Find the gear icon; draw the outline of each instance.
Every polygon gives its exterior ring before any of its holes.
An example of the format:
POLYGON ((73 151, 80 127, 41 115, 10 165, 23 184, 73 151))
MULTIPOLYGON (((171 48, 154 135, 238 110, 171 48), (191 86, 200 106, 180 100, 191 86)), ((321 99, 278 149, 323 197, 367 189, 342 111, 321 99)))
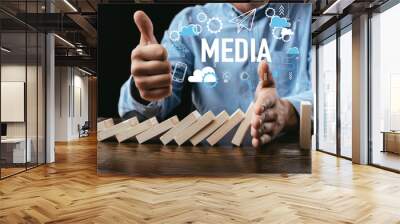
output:
POLYGON ((287 42, 288 42, 293 38, 291 37, 295 34, 294 33, 291 29, 283 28, 281 32, 281 37, 282 41, 287 42))
POLYGON ((249 78, 249 74, 246 72, 242 72, 240 75, 241 80, 248 80, 249 78))
POLYGON ((170 30, 169 35, 170 40, 176 42, 174 41, 179 41, 180 39, 180 33, 177 31, 171 31, 170 30))
POLYGON ((265 15, 269 18, 271 18, 275 16, 276 14, 275 9, 273 8, 267 8, 265 11, 265 15))
POLYGON ((213 17, 209 19, 207 23, 207 28, 209 32, 215 34, 221 32, 223 25, 222 20, 220 18, 216 17, 213 17))
POLYGON ((206 22, 208 17, 207 16, 204 12, 200 12, 197 16, 197 20, 201 23, 206 22))
POLYGON ((272 31, 272 34, 275 39, 282 40, 284 42, 289 42, 294 34, 294 32, 290 29, 278 27, 274 27, 272 31))

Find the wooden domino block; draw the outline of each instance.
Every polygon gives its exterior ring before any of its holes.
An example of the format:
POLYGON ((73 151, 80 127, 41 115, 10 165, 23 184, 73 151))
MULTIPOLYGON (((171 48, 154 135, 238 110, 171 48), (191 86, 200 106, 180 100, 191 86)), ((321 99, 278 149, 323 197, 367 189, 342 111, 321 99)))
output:
POLYGON ((136 136, 137 139, 140 144, 145 142, 153 138, 158 136, 176 126, 179 122, 179 120, 177 116, 174 116, 160 123, 155 125, 151 128, 144 132, 136 136))
POLYGON ((236 146, 240 146, 241 145, 243 141, 245 136, 249 129, 251 124, 251 120, 253 113, 253 101, 249 106, 246 112, 246 114, 244 119, 239 126, 232 140, 232 144, 236 146))
POLYGON ((186 128, 192 124, 197 121, 197 119, 201 116, 198 111, 194 111, 191 113, 182 120, 173 128, 160 137, 161 142, 165 145, 172 141, 177 134, 183 132, 186 128))
POLYGON ((174 139, 177 144, 180 145, 181 145, 188 140, 193 136, 200 131, 214 120, 215 116, 214 115, 211 111, 209 111, 206 113, 201 117, 194 123, 187 128, 182 132, 177 135, 174 139))
POLYGON ((312 128, 312 123, 311 119, 312 115, 312 106, 310 102, 304 101, 302 103, 301 101, 300 112, 300 131, 299 129, 300 137, 300 148, 305 149, 311 149, 311 145, 312 137, 311 138, 312 132, 311 134, 312 128))
POLYGON ((102 130, 103 131, 97 132, 97 139, 98 141, 102 141, 109 138, 114 136, 120 132, 122 132, 126 130, 128 128, 136 126, 139 122, 137 118, 135 117, 128 119, 110 127, 105 127, 109 125, 110 124, 106 124, 102 130))
POLYGON ((216 130, 225 122, 229 119, 229 114, 225 111, 223 111, 219 113, 213 121, 199 132, 194 135, 190 140, 191 143, 195 146, 210 135, 216 130))
POLYGON ((244 119, 245 115, 240 109, 238 109, 231 115, 229 119, 210 136, 207 138, 207 142, 212 146, 216 144, 219 141, 231 130, 244 119))
POLYGON ((114 122, 112 118, 108 118, 110 119, 107 119, 97 123, 97 132, 100 132, 107 128, 109 128, 114 125, 114 122))
POLYGON ((120 143, 129 139, 151 128, 158 123, 157 119, 154 117, 143 122, 138 124, 133 127, 128 128, 124 131, 123 132, 119 132, 116 136, 118 142, 120 143))

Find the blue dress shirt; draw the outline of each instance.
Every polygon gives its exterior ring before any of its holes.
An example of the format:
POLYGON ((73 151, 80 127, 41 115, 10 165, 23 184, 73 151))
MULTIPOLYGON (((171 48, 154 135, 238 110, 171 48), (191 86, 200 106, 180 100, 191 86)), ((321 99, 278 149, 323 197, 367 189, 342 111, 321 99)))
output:
MULTIPOLYGON (((165 34, 161 44, 168 50, 168 59, 171 63, 174 78, 172 95, 162 100, 142 105, 131 96, 132 76, 121 87, 119 103, 119 113, 121 117, 133 111, 147 117, 156 116, 160 119, 164 119, 173 109, 181 103, 181 94, 184 85, 192 85, 192 91, 191 96, 193 104, 198 111, 203 114, 210 110, 216 115, 224 110, 231 114, 240 107, 244 112, 252 100, 259 80, 257 70, 259 62, 248 59, 244 62, 222 62, 215 58, 209 58, 205 62, 201 60, 201 38, 206 39, 210 47, 215 38, 246 39, 248 44, 248 53, 251 53, 251 39, 255 40, 255 47, 257 55, 263 37, 267 40, 272 59, 270 63, 271 68, 279 96, 290 101, 299 113, 300 101, 314 102, 311 85, 311 25, 312 9, 311 4, 279 3, 270 3, 256 9, 253 21, 251 12, 249 17, 244 16, 238 17, 244 13, 238 11, 231 3, 211 3, 204 5, 200 5, 186 8, 176 15, 165 34), (188 82, 188 77, 193 75, 195 70, 200 70, 209 66, 215 70, 215 82, 204 82, 196 83, 188 82)), ((230 57, 234 57, 236 49, 231 52, 224 52, 230 57)), ((229 43, 234 47, 234 43, 229 43)))

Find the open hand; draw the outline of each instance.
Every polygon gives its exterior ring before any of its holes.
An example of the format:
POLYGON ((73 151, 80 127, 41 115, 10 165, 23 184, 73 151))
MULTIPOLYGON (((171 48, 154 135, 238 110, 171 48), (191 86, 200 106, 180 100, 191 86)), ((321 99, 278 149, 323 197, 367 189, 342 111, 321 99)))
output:
POLYGON ((271 72, 268 65, 264 60, 259 65, 258 71, 259 79, 259 83, 256 90, 255 98, 251 127, 252 145, 255 147, 259 147, 270 142, 280 133, 285 129, 296 128, 298 123, 297 115, 295 109, 289 101, 279 98, 271 72))

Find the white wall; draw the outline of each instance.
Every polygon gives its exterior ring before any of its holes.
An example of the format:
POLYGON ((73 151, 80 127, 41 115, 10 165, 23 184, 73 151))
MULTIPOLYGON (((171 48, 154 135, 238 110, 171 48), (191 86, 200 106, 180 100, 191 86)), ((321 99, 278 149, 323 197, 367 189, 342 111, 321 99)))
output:
POLYGON ((78 124, 83 125, 85 121, 88 121, 88 78, 76 68, 68 67, 56 67, 56 75, 55 108, 55 124, 56 126, 55 141, 69 141, 78 138, 78 124))

